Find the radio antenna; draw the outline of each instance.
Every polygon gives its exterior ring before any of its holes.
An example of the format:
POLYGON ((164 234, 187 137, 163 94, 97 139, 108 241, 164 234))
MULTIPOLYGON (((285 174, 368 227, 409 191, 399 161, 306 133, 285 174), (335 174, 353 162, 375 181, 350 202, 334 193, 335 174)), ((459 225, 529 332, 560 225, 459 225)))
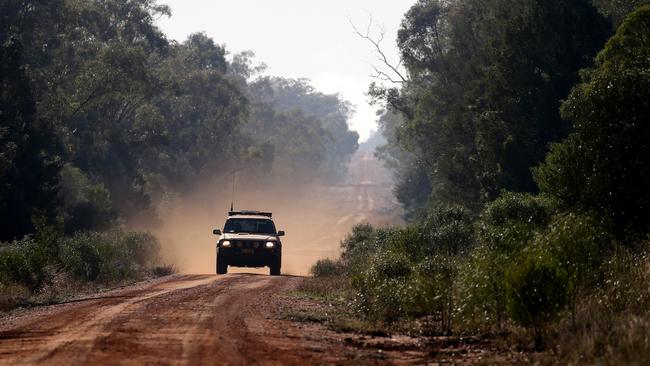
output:
POLYGON ((231 197, 231 203, 230 210, 231 212, 234 211, 234 202, 235 184, 237 170, 233 174, 232 188, 231 197))

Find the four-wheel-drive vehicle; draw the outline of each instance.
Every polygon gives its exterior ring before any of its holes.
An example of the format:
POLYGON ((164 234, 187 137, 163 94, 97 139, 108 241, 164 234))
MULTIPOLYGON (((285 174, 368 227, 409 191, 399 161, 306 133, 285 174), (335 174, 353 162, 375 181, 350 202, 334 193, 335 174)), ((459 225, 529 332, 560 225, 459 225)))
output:
POLYGON ((245 267, 270 267, 270 275, 280 275, 281 269, 281 258, 282 244, 279 237, 284 236, 284 231, 276 231, 271 212, 249 211, 230 211, 223 230, 214 229, 213 233, 220 236, 217 246, 216 269, 216 274, 226 274, 228 266, 245 267))

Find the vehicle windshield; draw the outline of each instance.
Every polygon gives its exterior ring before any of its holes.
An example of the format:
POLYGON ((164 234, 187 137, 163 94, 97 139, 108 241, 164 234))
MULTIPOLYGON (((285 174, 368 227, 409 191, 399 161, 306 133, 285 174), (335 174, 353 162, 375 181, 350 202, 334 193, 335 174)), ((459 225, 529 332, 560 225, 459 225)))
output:
POLYGON ((235 219, 228 219, 226 223, 224 228, 224 232, 229 233, 240 233, 263 234, 271 234, 276 235, 276 230, 274 225, 271 220, 261 219, 257 219, 237 218, 235 219))

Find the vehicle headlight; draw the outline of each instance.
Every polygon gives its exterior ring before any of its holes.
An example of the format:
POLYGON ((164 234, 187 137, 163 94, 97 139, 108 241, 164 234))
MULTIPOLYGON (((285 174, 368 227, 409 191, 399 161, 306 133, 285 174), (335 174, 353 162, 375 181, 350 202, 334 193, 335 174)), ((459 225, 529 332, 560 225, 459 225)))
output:
POLYGON ((274 248, 276 243, 272 241, 268 241, 270 242, 266 242, 266 248, 274 248))
POLYGON ((226 240, 222 242, 222 247, 223 247, 227 248, 231 246, 231 242, 227 240, 226 240))

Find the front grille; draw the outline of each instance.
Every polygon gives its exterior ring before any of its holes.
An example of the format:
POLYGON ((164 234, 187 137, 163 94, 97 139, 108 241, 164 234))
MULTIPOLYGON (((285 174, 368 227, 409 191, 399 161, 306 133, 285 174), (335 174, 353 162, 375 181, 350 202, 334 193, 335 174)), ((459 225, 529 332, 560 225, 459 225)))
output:
POLYGON ((255 241, 235 241, 234 243, 236 248, 257 248, 261 247, 262 243, 263 242, 255 241))

